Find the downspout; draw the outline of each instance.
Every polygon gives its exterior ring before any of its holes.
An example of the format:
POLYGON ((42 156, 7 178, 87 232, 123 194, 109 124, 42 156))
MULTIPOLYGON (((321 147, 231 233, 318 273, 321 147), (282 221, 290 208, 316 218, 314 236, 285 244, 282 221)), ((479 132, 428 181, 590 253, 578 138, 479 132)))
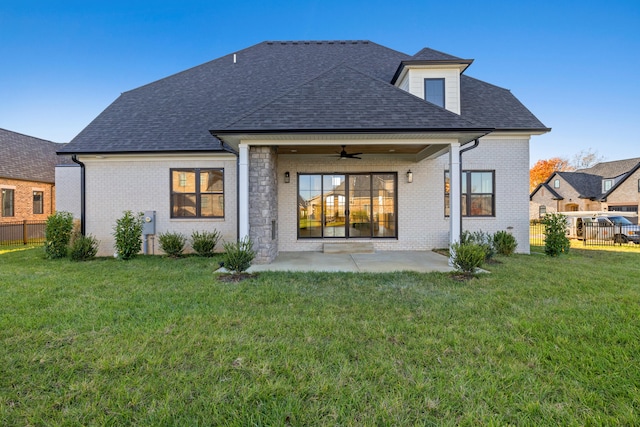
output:
MULTIPOLYGON (((462 155, 463 153, 471 150, 478 147, 479 143, 479 139, 477 138, 476 138, 471 146, 460 149, 459 155, 460 171, 460 184, 461 188, 460 190, 460 194, 462 194, 462 182, 463 172, 462 155)), ((463 232, 462 221, 463 215, 461 211, 460 214, 460 230, 461 234, 463 232)))
POLYGON ((81 225, 81 234, 86 236, 85 221, 86 208, 85 199, 85 164, 78 160, 76 153, 71 156, 72 161, 80 166, 81 170, 81 201, 80 199, 81 205, 81 219, 80 217, 81 225))

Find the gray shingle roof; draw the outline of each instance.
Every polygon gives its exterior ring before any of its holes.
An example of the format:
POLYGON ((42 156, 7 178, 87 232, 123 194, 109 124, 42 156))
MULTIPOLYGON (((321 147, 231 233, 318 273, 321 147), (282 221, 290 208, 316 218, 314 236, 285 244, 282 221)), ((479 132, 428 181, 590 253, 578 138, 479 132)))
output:
POLYGON ((433 129, 476 129, 480 126, 456 114, 420 99, 383 81, 367 75, 346 65, 342 64, 289 91, 231 124, 220 129, 221 131, 274 130, 332 130, 433 129))
POLYGON ((45 140, 2 129, 0 129, 0 151, 2 154, 0 157, 0 177, 7 178, 31 181, 53 183, 55 180, 55 166, 65 162, 65 158, 56 155, 56 151, 62 148, 64 144, 60 144, 45 140))
POLYGON ((463 59, 443 52, 442 52, 429 48, 425 47, 417 53, 411 57, 411 60, 418 61, 459 61, 463 59))
MULTIPOLYGON (((368 41, 300 41, 296 42, 264 42, 122 94, 62 150, 68 153, 185 151, 222 150, 221 142, 210 134, 208 130, 236 129, 259 126, 258 130, 303 128, 327 130, 333 126, 355 128, 408 128, 415 126, 437 128, 452 126, 459 127, 544 129, 543 125, 506 90, 474 80, 464 79, 463 91, 475 92, 462 95, 462 117, 436 110, 417 98, 399 93, 390 83, 399 64, 413 57, 368 41), (319 82, 332 83, 333 99, 314 92, 323 89, 319 82), (291 108, 306 100, 311 102, 298 117, 291 108), (346 77, 353 85, 339 84, 338 75, 346 77), (394 110, 386 96, 400 103, 394 110), (349 102, 349 94, 353 94, 360 103, 349 102), (424 111, 429 117, 419 119, 417 115, 424 111), (360 76, 363 80, 355 83, 354 76, 360 76), (398 111, 405 107, 409 109, 405 112, 398 111)), ((421 55, 437 55, 431 50, 423 50, 421 55)))
POLYGON ((627 173, 637 165, 640 163, 640 158, 630 158, 632 159, 616 160, 618 161, 601 162, 589 168, 579 170, 579 172, 587 173, 600 176, 603 178, 615 178, 627 173))
POLYGON ((579 172, 556 172, 556 174, 560 176, 578 192, 580 198, 595 199, 599 199, 602 195, 602 177, 597 175, 590 174, 579 172))
POLYGON ((476 79, 462 74, 460 78, 461 90, 461 110, 462 116, 474 121, 498 129, 519 130, 547 130, 543 123, 539 120, 508 90, 476 79))

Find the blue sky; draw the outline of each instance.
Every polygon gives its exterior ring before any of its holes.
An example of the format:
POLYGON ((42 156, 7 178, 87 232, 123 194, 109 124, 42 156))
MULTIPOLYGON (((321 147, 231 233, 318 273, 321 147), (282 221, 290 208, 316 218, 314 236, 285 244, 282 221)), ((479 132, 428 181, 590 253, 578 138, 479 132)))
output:
POLYGON ((633 127, 640 118, 640 85, 636 76, 640 71, 640 0, 474 1, 470 0, 360 1, 339 0, 297 1, 193 1, 3 0, 0 4, 0 128, 59 142, 68 142, 121 93, 265 40, 324 40, 367 39, 411 55, 426 46, 475 61, 465 74, 511 90, 553 132, 532 139, 530 161, 557 156, 571 158, 582 150, 592 149, 607 160, 640 157, 640 140, 633 127))

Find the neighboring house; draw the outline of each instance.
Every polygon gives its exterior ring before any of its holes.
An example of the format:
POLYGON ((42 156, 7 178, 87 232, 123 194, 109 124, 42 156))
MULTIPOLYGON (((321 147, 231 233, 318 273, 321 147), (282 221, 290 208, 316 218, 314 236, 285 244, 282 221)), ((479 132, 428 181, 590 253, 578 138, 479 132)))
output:
POLYGON ((530 194, 530 219, 536 219, 547 213, 571 211, 612 211, 633 213, 637 214, 640 203, 640 157, 622 160, 598 163, 592 167, 572 172, 556 172, 530 194))
MULTIPOLYGON (((517 239, 519 252, 529 252, 528 201, 529 137, 550 131, 508 91, 463 74, 473 62, 426 48, 411 56, 368 41, 296 41, 292 42, 264 42, 122 94, 61 151, 81 163, 82 181, 63 190, 75 194, 74 206, 81 205, 84 230, 101 240, 100 255, 113 254, 113 226, 124 210, 156 212, 156 233, 172 231, 189 235, 193 230, 218 229, 228 242, 250 235, 257 253, 256 262, 270 263, 280 251, 321 251, 325 242, 366 241, 377 250, 430 250, 458 241, 461 229, 488 231, 510 230, 517 239)), ((73 171, 64 171, 71 184, 73 171)))
POLYGON ((55 209, 55 166, 65 159, 55 154, 64 145, 2 129, 0 130, 0 223, 14 222, 28 220, 45 220, 55 209))

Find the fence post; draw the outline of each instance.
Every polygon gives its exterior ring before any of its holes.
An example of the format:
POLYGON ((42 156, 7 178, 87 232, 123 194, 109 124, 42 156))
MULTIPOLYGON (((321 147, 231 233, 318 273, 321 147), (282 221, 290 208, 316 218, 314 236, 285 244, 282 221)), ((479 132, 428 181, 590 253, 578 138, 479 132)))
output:
POLYGON ((28 238, 27 229, 27 220, 23 220, 23 241, 24 245, 27 245, 27 236, 28 238))

